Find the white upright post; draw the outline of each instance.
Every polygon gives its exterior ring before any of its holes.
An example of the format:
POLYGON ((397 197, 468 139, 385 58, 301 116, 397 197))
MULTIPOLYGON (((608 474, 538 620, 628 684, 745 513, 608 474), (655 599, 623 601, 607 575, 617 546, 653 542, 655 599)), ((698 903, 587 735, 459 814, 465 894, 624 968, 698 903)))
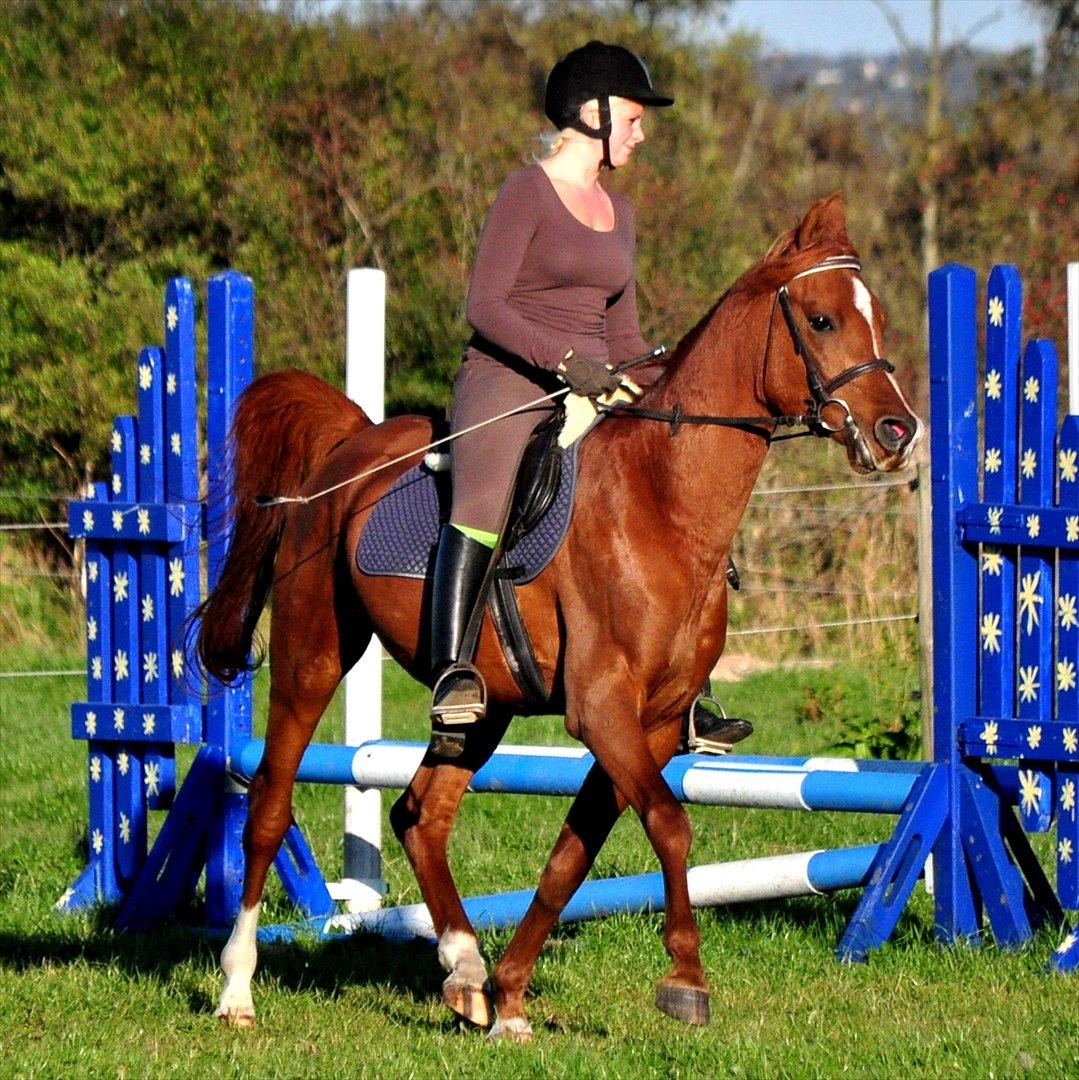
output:
MULTIPOLYGON (((348 397, 362 406, 369 417, 377 424, 384 419, 385 349, 385 274, 378 269, 351 269, 347 282, 346 358, 345 390, 348 397)), ((381 855, 381 792, 346 786, 344 796, 344 880, 329 886, 333 899, 343 901, 350 912, 356 913, 378 909, 386 890, 382 876, 381 855)), ((362 658, 345 678, 345 742, 352 747, 381 736, 382 648, 374 638, 362 658)))
POLYGON ((1069 377, 1069 414, 1079 415, 1079 262, 1068 263, 1067 276, 1068 349, 1069 377))

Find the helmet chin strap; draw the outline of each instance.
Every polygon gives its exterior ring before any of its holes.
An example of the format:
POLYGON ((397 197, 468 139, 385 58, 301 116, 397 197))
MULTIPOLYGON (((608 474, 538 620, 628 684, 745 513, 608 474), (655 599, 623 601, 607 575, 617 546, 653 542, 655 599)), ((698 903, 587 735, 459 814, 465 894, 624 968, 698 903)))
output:
POLYGON ((590 137, 602 140, 602 156, 601 165, 607 169, 614 170, 610 154, 610 138, 612 131, 612 123, 609 96, 603 96, 598 99, 598 116, 600 123, 599 128, 592 128, 579 118, 570 122, 569 126, 590 137))
POLYGON ((602 157, 601 166, 613 171, 615 167, 611 161, 610 150, 610 136, 613 130, 609 98, 604 96, 599 99, 599 109, 600 129, 602 133, 602 157))

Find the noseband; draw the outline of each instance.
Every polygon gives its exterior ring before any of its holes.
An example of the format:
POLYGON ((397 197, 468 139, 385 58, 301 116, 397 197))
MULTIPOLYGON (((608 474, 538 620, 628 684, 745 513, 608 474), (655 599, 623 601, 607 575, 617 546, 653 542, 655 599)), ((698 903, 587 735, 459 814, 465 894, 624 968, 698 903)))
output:
POLYGON ((811 397, 810 411, 802 417, 802 421, 813 435, 824 437, 844 431, 856 442, 864 442, 864 438, 847 402, 842 398, 833 396, 835 390, 864 375, 880 370, 890 373, 894 372, 894 366, 886 358, 875 358, 853 365, 828 382, 823 384, 816 360, 804 339, 795 319, 787 286, 800 278, 831 270, 849 269, 859 273, 861 269, 861 262, 849 256, 833 256, 797 274, 778 289, 777 298, 797 354, 801 357, 806 367, 807 381, 811 397), (829 405, 837 405, 843 409, 846 418, 837 426, 830 426, 822 414, 829 405))
MULTIPOLYGON (((862 376, 875 371, 894 372, 895 368, 886 358, 875 358, 853 365, 825 384, 821 378, 818 362, 805 340, 795 319, 787 286, 800 278, 831 270, 861 270, 861 263, 850 255, 831 256, 799 273, 778 288, 772 311, 778 302, 797 354, 804 361, 810 397, 809 410, 803 414, 762 417, 733 417, 685 414, 680 404, 667 411, 620 403, 600 408, 605 415, 659 420, 668 423, 672 437, 683 423, 735 427, 753 431, 772 440, 789 439, 811 434, 820 437, 829 437, 842 431, 848 436, 855 451, 864 464, 872 466, 872 458, 865 438, 845 399, 833 396, 836 390, 862 376), (845 418, 838 426, 831 426, 824 417, 824 409, 835 404, 843 409, 845 418), (782 436, 775 435, 775 428, 804 426, 806 430, 782 436)), ((638 361, 642 363, 655 358, 650 354, 638 361)), ((619 369, 635 366, 638 360, 619 369)))

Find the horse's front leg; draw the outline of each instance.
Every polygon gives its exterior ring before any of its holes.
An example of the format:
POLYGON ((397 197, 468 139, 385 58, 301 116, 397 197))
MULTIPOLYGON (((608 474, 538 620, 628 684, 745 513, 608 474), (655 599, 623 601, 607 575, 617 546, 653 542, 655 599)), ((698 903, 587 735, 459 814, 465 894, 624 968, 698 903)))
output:
POLYGON ((567 726, 577 726, 581 737, 625 801, 635 810, 660 863, 665 889, 664 943, 673 967, 657 986, 656 1007, 676 1018, 692 1024, 706 1024, 709 1019, 708 983, 700 960, 700 934, 690 902, 687 869, 692 836, 688 816, 660 772, 675 751, 681 720, 675 716, 647 736, 630 704, 621 704, 616 687, 605 686, 605 680, 596 680, 581 698, 582 707, 567 719, 567 726))
POLYGON ((533 1036, 524 1005, 524 999, 539 953, 563 910, 586 876, 602 846, 626 804, 616 791, 606 773, 597 765, 593 765, 574 800, 542 875, 535 896, 493 974, 496 1018, 490 1037, 527 1041, 533 1036))
POLYGON ((656 1005, 660 1010, 688 1024, 705 1025, 710 1019, 708 984, 700 958, 700 933, 690 902, 688 882, 688 859, 692 837, 688 814, 672 792, 661 771, 672 755, 680 733, 680 718, 676 718, 648 740, 634 717, 618 722, 609 715, 596 723, 585 722, 582 729, 583 739, 622 796, 639 816, 662 870, 665 893, 664 945, 672 963, 672 970, 657 983, 656 1005))
POLYGON ((488 760, 506 732, 511 714, 491 707, 486 717, 467 732, 464 752, 452 761, 442 761, 429 749, 411 783, 391 809, 390 823, 411 864, 438 937, 438 959, 448 974, 442 989, 443 1000, 457 1015, 478 1026, 488 1027, 493 1017, 487 986, 487 972, 474 930, 468 918, 448 864, 447 845, 452 824, 473 775, 488 760))

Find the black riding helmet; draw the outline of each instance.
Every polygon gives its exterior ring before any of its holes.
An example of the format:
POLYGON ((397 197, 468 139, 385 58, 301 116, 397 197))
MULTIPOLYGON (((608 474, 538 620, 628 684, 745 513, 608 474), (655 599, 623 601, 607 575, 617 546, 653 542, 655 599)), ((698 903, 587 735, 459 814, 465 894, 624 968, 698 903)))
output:
POLYGON ((648 106, 665 107, 673 104, 673 98, 655 93, 645 62, 628 49, 594 40, 568 54, 555 64, 548 77, 545 95, 545 113, 558 130, 568 127, 604 141, 604 163, 611 168, 608 141, 611 133, 610 97, 617 96, 648 106), (579 119, 581 106, 594 98, 599 101, 600 127, 592 128, 579 119))

